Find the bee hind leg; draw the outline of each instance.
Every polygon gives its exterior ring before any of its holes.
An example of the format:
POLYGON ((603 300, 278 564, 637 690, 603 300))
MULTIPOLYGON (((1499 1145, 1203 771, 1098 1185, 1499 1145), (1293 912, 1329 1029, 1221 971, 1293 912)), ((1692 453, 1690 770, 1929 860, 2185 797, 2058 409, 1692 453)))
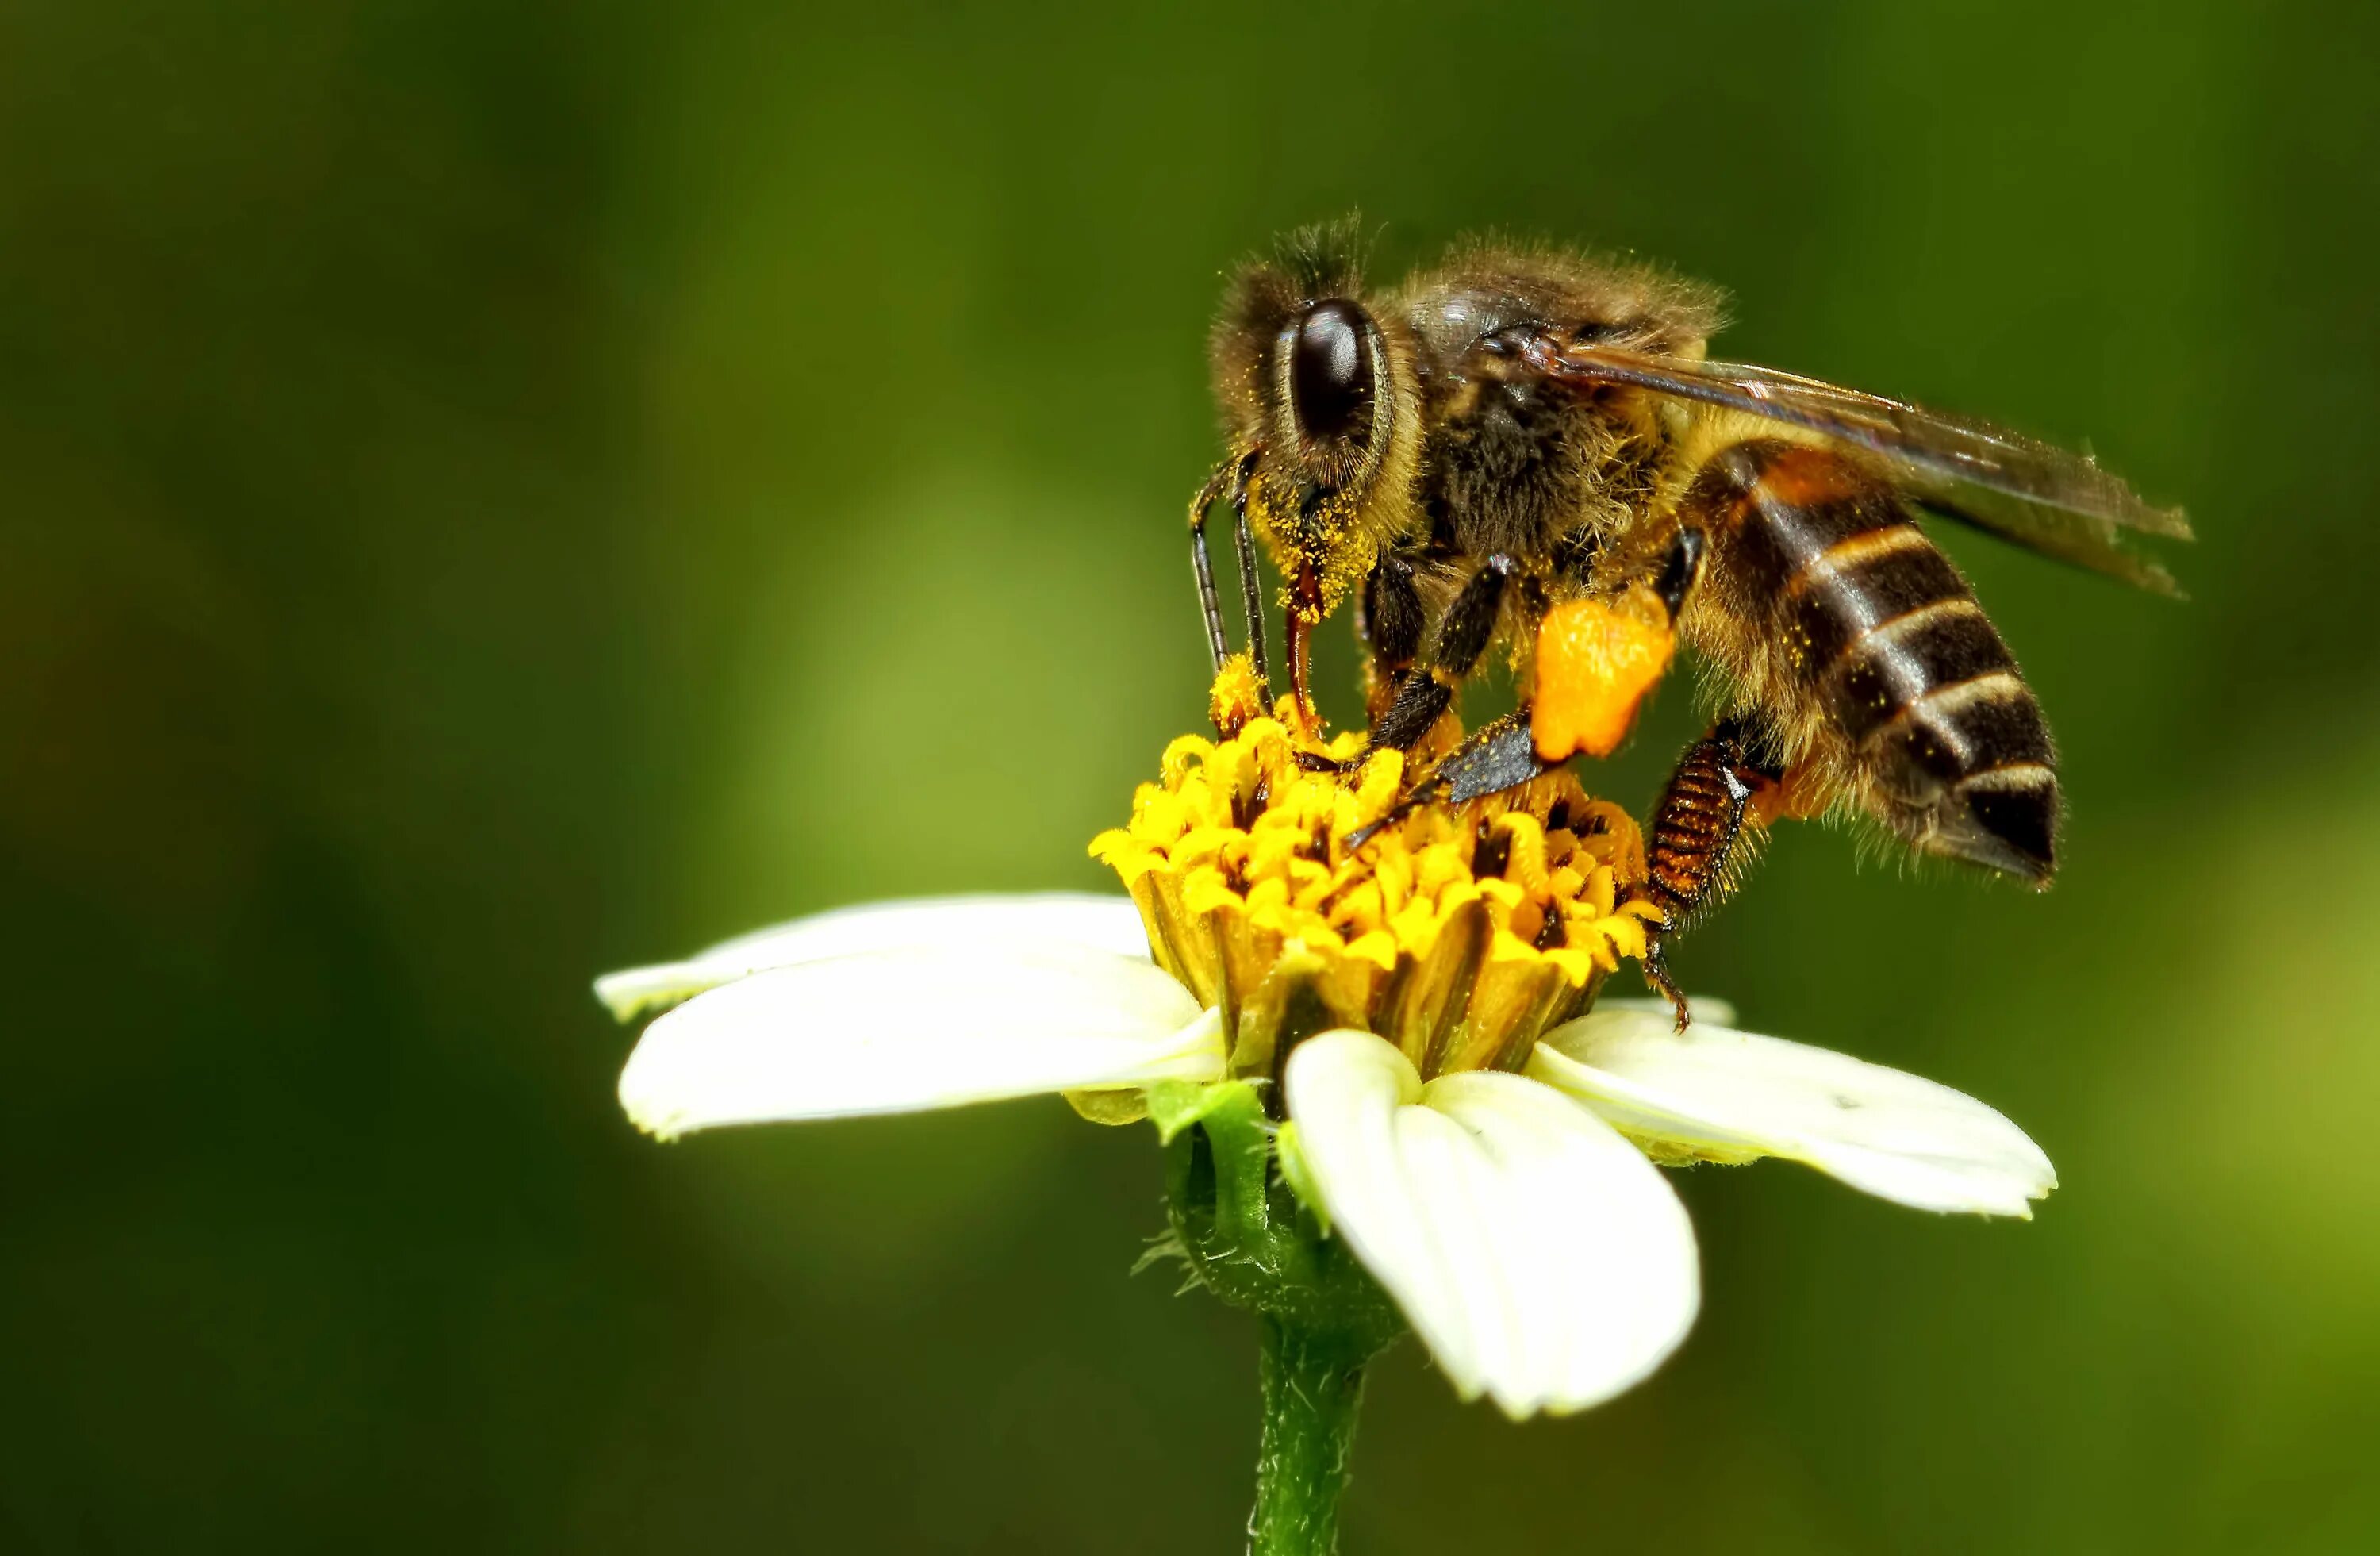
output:
POLYGON ((1647 982, 1674 1006, 1680 1032, 1691 1023, 1691 1008, 1670 974, 1665 946, 1731 896, 1766 841, 1766 816, 1784 784, 1785 771, 1774 733, 1756 715, 1736 714, 1722 720, 1683 754, 1653 808, 1645 830, 1648 876, 1638 895, 1658 910, 1660 918, 1648 926, 1648 948, 1644 966, 1647 982))

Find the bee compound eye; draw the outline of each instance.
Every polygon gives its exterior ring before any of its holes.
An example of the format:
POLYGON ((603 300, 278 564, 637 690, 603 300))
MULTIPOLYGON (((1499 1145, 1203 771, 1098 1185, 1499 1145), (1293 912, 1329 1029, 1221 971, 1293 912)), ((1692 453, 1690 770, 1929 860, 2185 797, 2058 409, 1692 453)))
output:
POLYGON ((1369 434, 1375 384, 1367 335, 1372 326, 1361 309, 1353 302, 1335 298, 1314 305, 1299 324, 1291 346, 1290 390, 1299 431, 1306 437, 1318 441, 1360 439, 1369 434))

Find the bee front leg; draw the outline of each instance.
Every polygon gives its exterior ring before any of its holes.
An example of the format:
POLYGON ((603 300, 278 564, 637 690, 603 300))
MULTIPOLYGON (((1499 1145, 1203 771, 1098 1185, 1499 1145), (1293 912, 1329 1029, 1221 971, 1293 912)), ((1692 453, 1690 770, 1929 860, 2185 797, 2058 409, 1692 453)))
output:
POLYGON ((1208 511, 1223 490, 1235 462, 1228 461, 1218 465, 1191 501, 1188 517, 1194 574, 1213 670, 1219 674, 1228 655, 1228 644, 1209 553, 1206 528, 1208 511))
POLYGON ((1257 456, 1251 454, 1219 464, 1191 501, 1188 517, 1194 572, 1212 666, 1219 673, 1230 650, 1205 529, 1209 508, 1227 493, 1234 522, 1234 541, 1252 669, 1269 701, 1269 682, 1260 577, 1247 517, 1247 484, 1257 456))

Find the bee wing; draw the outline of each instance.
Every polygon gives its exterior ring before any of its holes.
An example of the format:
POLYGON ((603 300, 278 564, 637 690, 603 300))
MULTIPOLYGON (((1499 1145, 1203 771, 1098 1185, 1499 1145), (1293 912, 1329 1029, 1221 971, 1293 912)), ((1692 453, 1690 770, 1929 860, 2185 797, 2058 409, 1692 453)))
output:
POLYGON ((1919 504, 2038 552, 2167 595, 2180 592, 2169 572, 2125 545, 2126 531, 2188 541, 2192 533, 2180 509, 2153 506, 2087 456, 2072 453, 1969 419, 1953 416, 1764 367, 1655 356, 1594 346, 1554 346, 1548 341, 1527 354, 1536 367, 1557 380, 1629 385, 1656 394, 1728 408, 1801 428, 1855 445, 1888 464, 1919 504))

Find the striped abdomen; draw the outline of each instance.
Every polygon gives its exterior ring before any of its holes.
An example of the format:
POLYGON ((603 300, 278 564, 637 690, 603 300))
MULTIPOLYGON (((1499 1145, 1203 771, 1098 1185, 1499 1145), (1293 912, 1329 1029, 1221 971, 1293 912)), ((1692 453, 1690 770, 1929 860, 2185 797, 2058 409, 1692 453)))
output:
POLYGON ((1914 524, 1894 492, 1853 461, 1826 448, 1764 440, 1730 448, 1706 474, 1715 543, 1735 594, 1769 630, 1769 647, 1794 690, 1813 699, 1852 767, 1872 783, 1882 816, 1915 845, 2046 883, 2052 872, 2059 797, 2049 735, 2039 705, 1963 577, 1914 524))

